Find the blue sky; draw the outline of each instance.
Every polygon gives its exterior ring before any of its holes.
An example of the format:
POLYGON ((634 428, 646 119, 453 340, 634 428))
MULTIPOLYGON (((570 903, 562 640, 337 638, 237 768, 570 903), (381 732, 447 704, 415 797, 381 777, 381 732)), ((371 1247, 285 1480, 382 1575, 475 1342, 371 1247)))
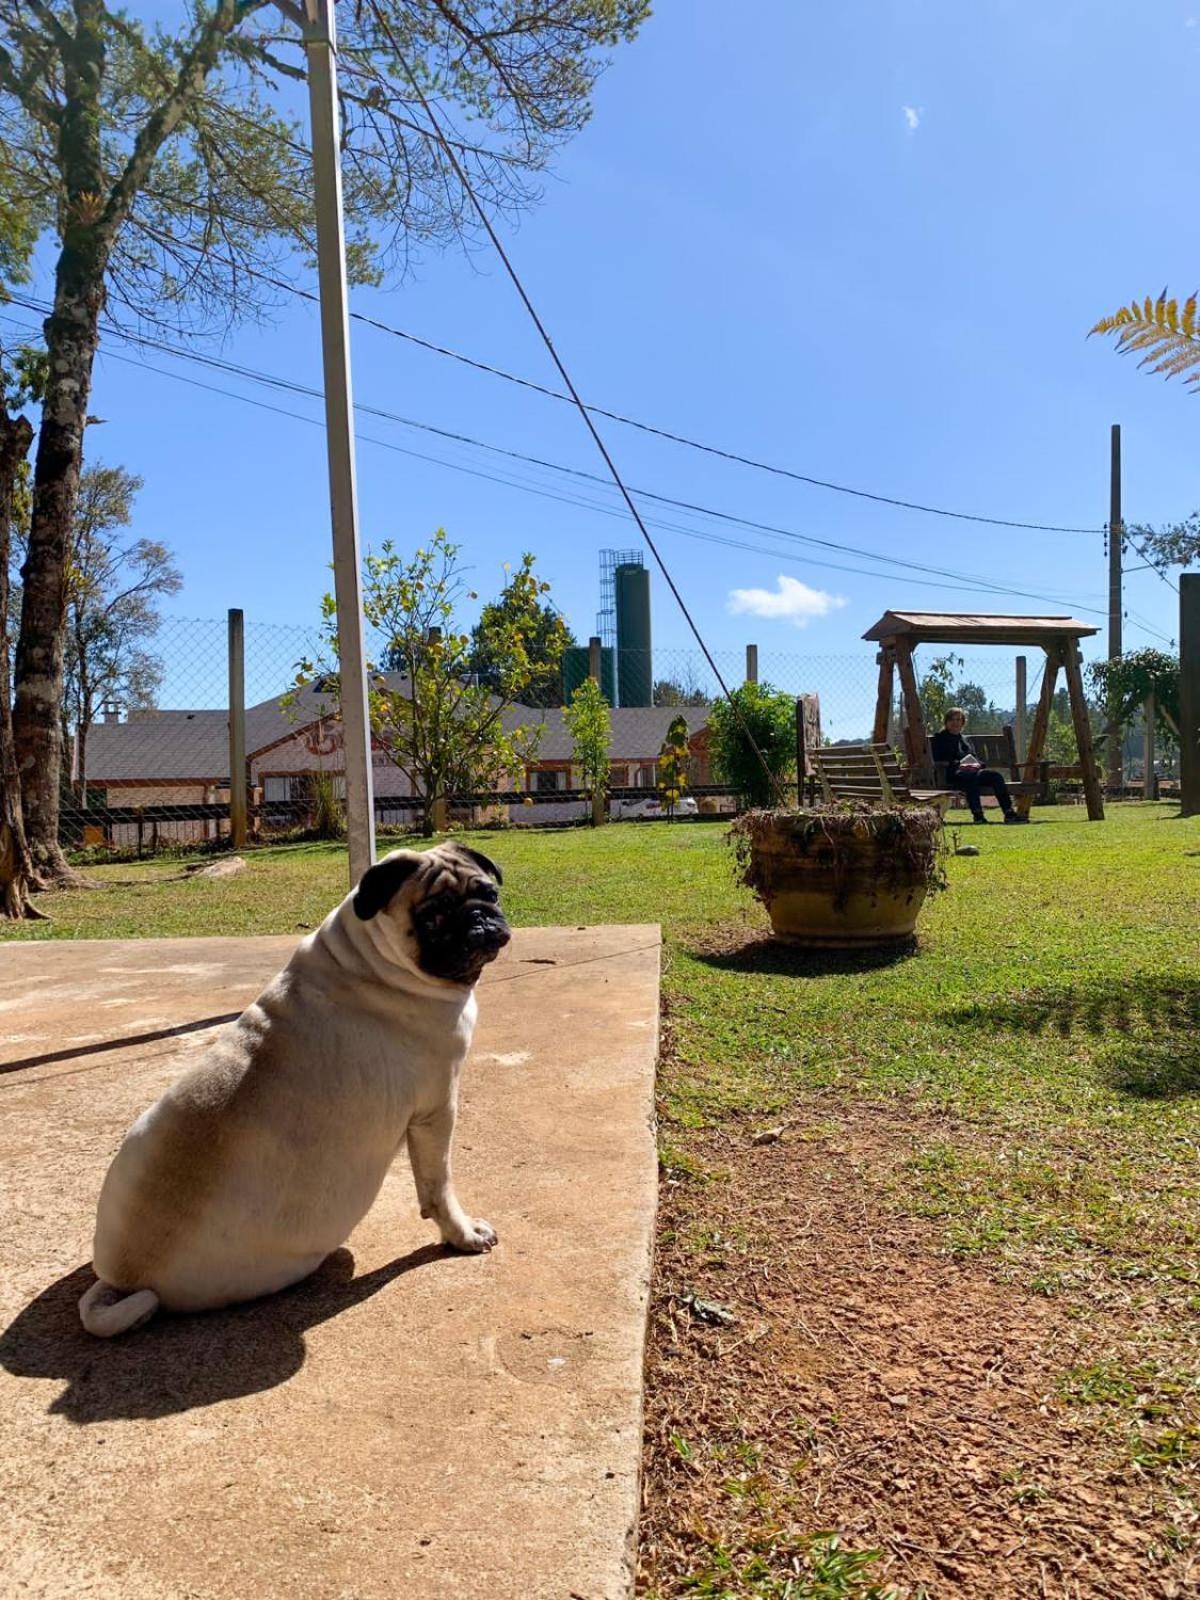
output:
MULTIPOLYGON (((1096 317, 1137 293, 1192 290, 1200 278, 1194 183, 1194 109, 1200 84, 1200 0, 972 0, 876 0, 876 4, 663 0, 638 41, 617 53, 597 92, 593 122, 560 156, 539 208, 506 235, 514 257, 585 399, 731 450, 877 493, 1004 518, 1098 528, 1107 516, 1109 424, 1123 424, 1126 520, 1159 523, 1200 506, 1196 449, 1200 399, 1146 374, 1085 333, 1096 317)), ((886 607, 1031 611, 1067 608, 1102 624, 1107 580, 1100 536, 1002 530, 903 511, 789 482, 605 423, 612 452, 631 484, 796 532, 987 578, 1064 604, 951 588, 828 551, 820 558, 862 570, 832 571, 804 546, 685 514, 661 516, 770 550, 735 549, 663 531, 660 546, 708 641, 725 653, 756 639, 764 653, 870 657, 859 636, 886 607)), ((96 376, 94 454, 144 475, 136 528, 175 550, 186 584, 169 608, 182 617, 215 617, 240 604, 251 623, 311 623, 329 576, 327 497, 321 430, 102 356, 96 376)), ((357 456, 364 541, 415 545, 441 524, 459 541, 485 595, 502 582, 502 565, 530 548, 579 637, 594 625, 599 549, 639 543, 629 523, 363 442, 357 456)), ((570 466, 602 471, 579 421, 568 409, 357 324, 353 329, 357 400, 570 466)), ((552 384, 548 361, 498 263, 456 252, 424 257, 411 279, 354 296, 355 307, 436 342, 552 384)), ((217 351, 231 360, 319 386, 316 309, 296 301, 269 328, 241 327, 217 351)), ((1127 578, 1127 649, 1176 635, 1176 596, 1150 572, 1127 578)), ((497 460, 373 418, 360 422, 364 434, 489 473, 497 460)), ((665 651, 690 647, 685 625, 655 577, 654 640, 665 651)), ((510 463, 497 469, 560 496, 564 480, 510 463)), ((211 381, 253 398, 273 400, 253 385, 218 376, 211 381)), ((279 404, 318 418, 319 404, 285 396, 279 404)), ((564 490, 613 506, 606 489, 564 490)), ((204 377, 165 356, 155 366, 204 377)), ((166 18, 177 5, 141 6, 166 18)))

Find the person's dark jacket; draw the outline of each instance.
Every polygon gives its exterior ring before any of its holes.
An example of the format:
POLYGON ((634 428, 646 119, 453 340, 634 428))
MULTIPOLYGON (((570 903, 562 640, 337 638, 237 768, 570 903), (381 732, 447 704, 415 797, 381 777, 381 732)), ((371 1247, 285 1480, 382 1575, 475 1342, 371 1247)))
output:
POLYGON ((968 741, 962 734, 944 729, 931 738, 931 751, 933 759, 936 763, 944 763, 947 768, 947 780, 954 780, 960 762, 969 756, 978 759, 968 741))

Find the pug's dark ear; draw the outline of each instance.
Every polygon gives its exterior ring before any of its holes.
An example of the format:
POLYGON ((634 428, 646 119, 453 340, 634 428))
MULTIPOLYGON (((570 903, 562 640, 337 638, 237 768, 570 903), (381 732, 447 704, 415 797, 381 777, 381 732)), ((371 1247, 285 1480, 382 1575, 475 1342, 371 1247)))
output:
POLYGON ((353 909, 358 919, 369 920, 383 910, 421 863, 419 856, 407 852, 385 859, 368 869, 360 881, 353 900, 353 909))
POLYGON ((498 885, 503 883, 502 872, 498 865, 484 854, 456 841, 452 841, 452 848, 472 861, 495 880, 498 885))

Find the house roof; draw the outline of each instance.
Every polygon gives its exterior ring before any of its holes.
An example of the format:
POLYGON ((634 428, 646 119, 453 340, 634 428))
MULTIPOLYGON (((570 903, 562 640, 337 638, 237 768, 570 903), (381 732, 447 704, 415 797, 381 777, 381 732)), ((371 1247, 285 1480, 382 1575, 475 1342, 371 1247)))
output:
MULTIPOLYGON (((610 761, 652 761, 657 757, 665 741, 670 724, 679 715, 686 721, 689 738, 705 726, 709 719, 709 707, 615 707, 611 712, 610 761)), ((512 707, 502 715, 506 728, 540 726, 542 731, 536 758, 543 761, 568 761, 572 757, 574 745, 561 708, 538 710, 522 707, 512 707)))
POLYGON ((86 767, 88 783, 127 781, 229 783, 228 713, 214 710, 166 710, 135 714, 126 722, 98 722, 87 730, 86 767))
MULTIPOLYGON (((87 732, 87 776, 90 783, 118 782, 227 784, 229 780, 228 713, 224 710, 171 709, 134 713, 123 723, 96 723, 87 732)), ((673 718, 683 715, 691 737, 708 723, 708 707, 615 708, 611 713, 612 733, 609 752, 613 761, 651 760, 658 756, 673 718)), ((323 715, 336 712, 336 698, 312 687, 300 691, 286 709, 281 695, 246 709, 246 749, 250 759, 275 745, 289 741, 323 715)), ((513 704, 502 713, 503 728, 541 727, 538 760, 568 761, 574 745, 559 708, 542 709, 513 704)), ((388 675, 389 688, 402 690, 406 681, 401 675, 388 675)))
MULTIPOLYGON (((89 727, 86 752, 87 780, 93 783, 132 781, 229 784, 228 712, 223 709, 156 709, 131 713, 127 721, 116 723, 99 722, 89 727)), ((283 695, 253 705, 246 710, 246 745, 248 757, 275 743, 290 738, 336 705, 329 695, 310 687, 296 693, 294 706, 285 710, 283 695)))
POLYGON ((1070 637, 1079 638, 1096 634, 1099 628, 1067 615, 1035 616, 1004 614, 964 614, 889 611, 862 636, 865 640, 878 641, 893 637, 906 637, 914 641, 974 644, 1047 644, 1070 637))

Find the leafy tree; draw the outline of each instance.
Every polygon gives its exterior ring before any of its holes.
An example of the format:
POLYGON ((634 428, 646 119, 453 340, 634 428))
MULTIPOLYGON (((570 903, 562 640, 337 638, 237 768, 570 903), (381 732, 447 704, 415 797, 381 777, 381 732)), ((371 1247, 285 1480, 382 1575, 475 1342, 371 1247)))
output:
POLYGON ((611 736, 611 720, 609 706, 596 681, 589 676, 576 689, 569 704, 564 710, 564 720, 573 740, 573 762, 580 770, 582 785, 593 798, 592 820, 594 825, 608 791, 611 736))
MULTIPOLYGON (((149 24, 110 0, 0 0, 0 269, 14 279, 27 270, 33 242, 45 238, 54 273, 53 309, 45 324, 48 375, 35 461, 32 515, 16 661, 14 724, 30 847, 43 874, 69 875, 57 838, 68 555, 93 369, 106 302, 114 301, 150 323, 201 332, 268 311, 314 248, 309 151, 285 98, 305 76, 301 6, 290 0, 190 0, 178 22, 149 24)), ((361 282, 407 262, 414 248, 475 235, 474 207, 440 141, 431 135, 418 90, 437 107, 471 191, 492 214, 510 215, 535 199, 535 181, 557 147, 586 122, 602 52, 635 35, 650 0, 438 0, 358 0, 338 8, 344 190, 350 271, 361 282)))
POLYGON ((953 706, 963 710, 967 718, 968 732, 985 733, 998 732, 1011 718, 1011 713, 996 706, 981 685, 971 681, 958 679, 957 674, 965 665, 964 659, 953 654, 933 659, 918 686, 926 728, 931 733, 936 733, 943 725, 946 711, 953 706))
MULTIPOLYGON (((407 674, 397 686, 375 673, 368 688, 371 731, 378 749, 407 777, 413 794, 422 799, 422 827, 427 836, 434 832, 435 807, 449 795, 492 790, 535 759, 541 726, 506 726, 505 712, 524 695, 536 670, 528 649, 537 629, 545 586, 533 575, 534 558, 527 554, 510 578, 484 636, 496 674, 491 688, 474 681, 470 670, 470 636, 460 629, 455 616, 464 600, 477 598, 468 588, 458 563, 459 548, 440 530, 407 561, 389 541, 365 560, 363 603, 366 620, 382 635, 389 658, 407 663, 407 674)), ((329 663, 301 662, 296 687, 317 683, 335 704, 338 696, 336 605, 332 595, 325 595, 322 627, 329 663)))
POLYGON ((954 694, 955 670, 964 666, 963 658, 950 654, 932 659, 925 674, 918 683, 918 691, 927 728, 935 732, 942 727, 946 712, 955 702, 954 694))
POLYGON ((471 631, 470 670, 486 688, 498 687, 504 673, 504 662, 495 660, 492 641, 496 636, 503 637, 508 622, 519 620, 526 639, 529 662, 529 683, 522 696, 526 704, 540 708, 562 706, 562 686, 561 665, 564 651, 576 643, 574 636, 558 611, 550 604, 543 604, 526 613, 522 596, 509 585, 499 599, 484 606, 479 621, 471 631))
POLYGON ((1043 757, 1055 765, 1077 765, 1080 759, 1073 721, 1070 715, 1057 708, 1052 708, 1048 722, 1043 757))
POLYGON ((1175 566, 1191 566, 1200 561, 1200 511, 1194 511, 1182 521, 1156 529, 1146 525, 1133 525, 1128 531, 1149 562, 1160 570, 1175 566))
POLYGON ((713 703, 709 721, 710 739, 714 767, 719 780, 730 784, 743 805, 759 807, 776 805, 779 786, 796 772, 795 704, 793 698, 765 683, 746 683, 732 692, 731 701, 719 700, 713 703), (746 735, 748 730, 769 770, 765 770, 746 735))
POLYGON ((1157 727, 1171 740, 1178 741, 1180 712, 1180 658, 1156 649, 1149 648, 1126 654, 1112 661, 1102 660, 1091 663, 1088 669, 1090 679, 1102 693, 1110 709, 1111 720, 1118 725, 1128 724, 1141 712, 1148 697, 1154 695, 1157 727))
POLYGON ((658 784, 661 798, 667 809, 668 817, 673 817, 675 805, 687 787, 689 763, 689 733, 686 719, 680 715, 672 720, 657 760, 658 784))
POLYGON ((136 708, 152 705, 162 676, 161 663, 146 647, 161 625, 156 601, 182 588, 182 579, 165 544, 147 538, 125 541, 119 535, 132 521, 133 500, 142 487, 142 479, 120 467, 96 466, 83 471, 76 508, 68 580, 66 653, 64 663, 64 730, 74 727, 77 739, 79 805, 87 807, 87 737, 103 702, 114 700, 136 708))
MULTIPOLYGON (((1043 758, 1056 765, 1077 765, 1080 761, 1068 689, 1059 688, 1052 699, 1043 758)), ((1085 706, 1092 735, 1093 747, 1098 751, 1103 749, 1106 736, 1103 730, 1105 715, 1103 708, 1094 701, 1085 699, 1085 706)))
POLYGON ((689 669, 679 677, 668 677, 654 681, 652 692, 652 702, 655 706, 668 707, 680 706, 695 707, 707 705, 709 697, 696 679, 693 672, 689 669))

